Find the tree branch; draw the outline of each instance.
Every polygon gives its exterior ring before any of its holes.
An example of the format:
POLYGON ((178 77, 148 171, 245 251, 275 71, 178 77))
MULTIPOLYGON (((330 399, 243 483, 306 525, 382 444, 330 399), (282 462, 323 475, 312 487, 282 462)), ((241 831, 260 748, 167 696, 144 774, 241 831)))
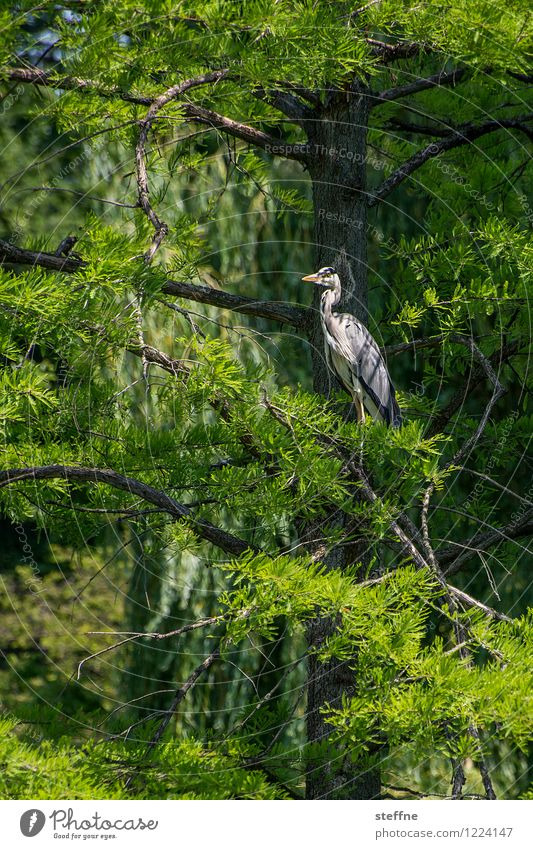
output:
MULTIPOLYGON (((288 144, 286 139, 274 136, 195 104, 188 104, 183 107, 183 113, 187 119, 204 124, 220 130, 232 136, 271 152, 275 149, 277 154, 303 163, 307 161, 306 145, 296 144, 288 144)), ((144 96, 125 91, 116 86, 107 88, 96 81, 68 76, 58 78, 39 69, 11 68, 0 68, 0 77, 24 83, 64 90, 75 90, 81 93, 96 94, 104 98, 116 98, 136 104, 150 106, 157 100, 156 96, 144 96)))
POLYGON ((204 520, 197 518, 189 508, 173 499, 165 493, 135 479, 124 476, 111 469, 104 469, 55 465, 49 465, 5 470, 0 472, 0 488, 14 484, 29 481, 61 479, 71 482, 102 483, 137 496, 154 505, 177 520, 185 520, 199 536, 231 555, 237 556, 255 548, 245 541, 204 520))
POLYGON ((499 621, 504 621, 511 622, 511 618, 474 598, 465 592, 448 583, 447 584, 448 590, 458 599, 468 606, 480 609, 493 618, 499 621))
POLYGON ((486 550, 503 541, 511 541, 517 538, 533 534, 533 511, 529 510, 518 520, 514 520, 505 526, 486 532, 478 532, 465 542, 452 543, 444 548, 439 552, 439 558, 442 565, 451 564, 444 570, 447 577, 460 571, 466 561, 472 558, 473 554, 486 550), (459 548, 462 553, 457 554, 459 548))
MULTIPOLYGON (((299 329, 304 329, 310 317, 310 309, 303 307, 298 307, 284 302, 263 301, 222 291, 206 286, 168 280, 162 288, 163 293, 247 315, 251 315, 294 326, 299 329)), ((36 252, 20 248, 10 243, 0 240, 0 262, 42 267, 46 270, 73 273, 83 268, 87 263, 71 256, 65 257, 45 252, 36 252)))
POLYGON ((253 96, 269 104, 282 113, 297 124, 301 124, 316 117, 316 111, 304 103, 294 94, 278 89, 266 90, 260 86, 252 91, 253 96))
POLYGON ((450 130, 443 127, 438 127, 434 125, 426 125, 403 121, 393 117, 388 123, 383 125, 383 128, 388 131, 394 132, 396 131, 429 136, 434 137, 445 137, 450 134, 450 130))
MULTIPOLYGON (((481 381, 485 374, 484 367, 480 364, 472 370, 464 384, 455 394, 449 403, 436 417, 427 432, 428 439, 437 433, 442 432, 449 421, 457 411, 463 404, 470 389, 476 386, 481 381)), ((520 343, 518 339, 506 344, 500 349, 487 358, 492 366, 499 368, 504 362, 517 353, 520 347, 520 343)), ((425 347, 414 342, 406 345, 415 345, 418 347, 425 347)), ((400 346, 394 346, 396 349, 400 346)))
POLYGON ((307 144, 291 144, 283 137, 274 136, 200 106, 193 104, 188 104, 183 107, 183 111, 186 118, 199 123, 206 124, 225 133, 276 155, 280 155, 299 162, 306 163, 308 159, 307 144))
POLYGON ((14 81, 38 86, 64 90, 75 90, 81 93, 93 93, 105 98, 117 98, 131 103, 149 106, 156 98, 131 93, 116 86, 108 88, 93 80, 70 76, 58 77, 37 68, 9 68, 5 67, 0 69, 0 77, 14 81))
POLYGON ((426 78, 415 80, 411 83, 401 86, 395 87, 385 90, 380 93, 370 95, 373 101, 371 108, 375 108, 383 103, 392 101, 415 94, 434 87, 440 87, 449 85, 453 87, 463 79, 469 72, 469 68, 457 68, 450 72, 442 71, 426 78))
POLYGON ((525 133, 529 138, 533 140, 533 130, 525 124, 533 117, 533 112, 514 119, 491 120, 480 125, 470 123, 464 124, 451 131, 450 135, 440 141, 432 143, 416 153, 392 173, 368 198, 368 205, 371 207, 377 204, 410 175, 428 161, 451 149, 467 144, 487 134, 503 129, 517 129, 525 133))
POLYGON ((58 256, 54 254, 46 252, 37 252, 20 248, 4 240, 0 240, 0 264, 4 262, 43 267, 46 270, 67 272, 71 273, 79 270, 85 263, 82 261, 69 256, 58 256))
POLYGON ((252 315, 291 325, 300 329, 304 328, 310 317, 310 309, 303 307, 299 307, 281 302, 265 301, 260 301, 244 296, 236 295, 209 287, 180 282, 168 281, 161 290, 167 294, 226 309, 246 315, 252 315))
POLYGON ((456 453, 449 465, 455 465, 475 447, 485 428, 492 410, 497 401, 508 391, 500 382, 489 360, 481 351, 472 338, 461 334, 451 334, 450 340, 468 347, 472 354, 479 362, 481 368, 493 386, 493 393, 487 404, 477 428, 474 433, 461 447, 456 453))
POLYGON ((399 59, 412 57, 420 53, 427 52, 432 49, 432 45, 419 42, 401 42, 394 44, 371 38, 367 38, 366 42, 370 45, 372 54, 376 57, 381 59, 383 64, 399 59))
POLYGON ((158 743, 165 731, 181 701, 185 698, 189 690, 193 687, 200 676, 209 669, 212 664, 220 657, 220 645, 215 650, 208 655, 193 671, 187 680, 177 690, 170 706, 165 712, 162 720, 154 735, 149 742, 149 747, 152 747, 158 743))
POLYGON ((159 111, 170 102, 178 98, 192 88, 219 81, 229 74, 227 70, 221 70, 185 80, 171 87, 155 99, 148 110, 145 117, 140 123, 140 131, 136 149, 136 160, 138 195, 139 205, 151 223, 154 229, 154 238, 145 258, 147 263, 151 262, 155 253, 168 232, 168 225, 160 219, 150 203, 148 185, 148 175, 146 163, 146 146, 148 138, 148 134, 159 111))

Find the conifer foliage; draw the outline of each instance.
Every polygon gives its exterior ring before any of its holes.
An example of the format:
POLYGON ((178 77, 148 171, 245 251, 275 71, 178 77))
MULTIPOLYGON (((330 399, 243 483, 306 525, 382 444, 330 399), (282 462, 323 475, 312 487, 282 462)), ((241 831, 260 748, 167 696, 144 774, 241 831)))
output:
MULTIPOLYGON (((527 560, 533 521, 533 497, 527 463, 532 209, 525 194, 532 137, 530 12, 527 0, 458 0, 454 4, 309 0, 43 2, 20 0, 1 11, 2 206, 0 252, 0 331, 1 511, 16 553, 5 564, 6 609, 28 606, 52 573, 77 568, 91 581, 119 556, 97 613, 75 618, 75 648, 58 681, 97 699, 30 709, 22 687, 2 718, 3 795, 12 798, 231 798, 516 797, 526 792, 533 698, 531 594, 527 560), (371 421, 358 425, 323 361, 317 302, 299 278, 326 263, 340 269, 347 308, 366 322, 388 359, 405 420, 398 431, 371 421)), ((52 614, 69 630, 67 605, 52 614)), ((20 649, 6 638, 13 669, 20 649)))

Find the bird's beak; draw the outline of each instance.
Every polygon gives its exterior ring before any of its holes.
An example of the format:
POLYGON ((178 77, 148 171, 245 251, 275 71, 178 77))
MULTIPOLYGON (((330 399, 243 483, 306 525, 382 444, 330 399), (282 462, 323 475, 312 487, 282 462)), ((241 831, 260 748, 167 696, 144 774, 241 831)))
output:
POLYGON ((316 274, 312 274, 302 278, 302 281, 309 282, 318 282, 319 280, 318 276, 316 274))

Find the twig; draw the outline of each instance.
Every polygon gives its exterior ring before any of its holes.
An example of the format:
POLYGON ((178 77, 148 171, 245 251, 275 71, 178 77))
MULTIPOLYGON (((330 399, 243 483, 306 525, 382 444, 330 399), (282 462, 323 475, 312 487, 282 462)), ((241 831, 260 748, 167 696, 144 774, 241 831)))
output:
POLYGON ((518 493, 512 490, 485 474, 465 466, 462 466, 463 470, 468 473, 487 481, 491 485, 496 487, 507 494, 515 498, 524 504, 530 507, 533 507, 533 502, 525 498, 518 493))
POLYGON ((272 697, 279 688, 290 672, 304 660, 307 658, 307 653, 298 658, 286 667, 282 674, 270 691, 265 694, 246 717, 236 724, 226 735, 224 740, 226 740, 237 731, 241 729, 272 697))
POLYGON ((399 42, 395 44, 389 43, 372 38, 367 38, 366 42, 371 46, 373 55, 382 59, 383 64, 398 59, 409 58, 423 52, 427 52, 434 48, 429 44, 414 42, 399 42))
POLYGON ((532 112, 513 119, 490 120, 482 124, 466 123, 460 126, 449 136, 437 142, 432 143, 416 153, 395 170, 368 198, 368 206, 371 207, 377 204, 410 175, 428 161, 451 149, 468 144, 485 135, 503 129, 516 129, 525 133, 529 138, 533 140, 533 130, 526 125, 533 116, 532 112))
POLYGON ((253 608, 244 608, 234 614, 228 613, 222 614, 218 616, 205 618, 186 625, 168 632, 131 632, 109 631, 94 631, 86 632, 90 635, 100 635, 127 636, 132 639, 137 638, 147 638, 160 640, 181 635, 188 632, 214 624, 219 624, 223 622, 227 622, 230 617, 236 621, 247 618, 251 615, 253 608))
POLYGON ((476 607, 480 609, 493 618, 501 621, 512 622, 511 618, 474 598, 463 591, 447 583, 448 590, 455 596, 469 606, 476 607))
MULTIPOLYGON (((44 192, 62 192, 69 193, 87 200, 94 200, 104 204, 112 205, 117 207, 131 209, 137 208, 138 204, 129 204, 107 199, 92 195, 90 195, 85 192, 75 190, 65 187, 36 186, 38 187, 23 188, 11 193, 14 195, 25 192, 33 192, 37 193, 44 192)), ((77 241, 77 237, 73 237, 77 241)))
MULTIPOLYGON (((486 372, 482 365, 478 363, 478 366, 471 372, 462 388, 456 393, 446 407, 436 416, 426 435, 430 437, 442 431, 446 425, 464 402, 467 393, 470 388, 476 385, 482 379, 486 372)), ((500 368, 503 363, 518 352, 521 344, 518 339, 504 345, 498 350, 493 353, 488 359, 491 365, 500 368)))
POLYGON ((302 686, 298 695, 294 702, 293 706, 289 715, 285 722, 282 722, 272 738, 260 754, 250 758, 245 762, 247 766, 260 766, 268 754, 273 748, 285 730, 292 720, 302 697, 305 693, 307 689, 307 683, 302 686))
POLYGON ((220 657, 220 643, 218 647, 199 664, 191 674, 184 684, 179 687, 170 706, 166 712, 157 730, 149 742, 149 747, 153 747, 158 743, 165 731, 181 701, 182 701, 201 675, 208 670, 213 663, 220 657))
POLYGON ((497 402, 507 391, 500 382, 489 360, 481 351, 472 338, 461 334, 452 334, 451 340, 464 345, 470 349, 473 355, 479 362, 482 369, 494 387, 493 393, 487 404, 479 424, 474 433, 463 445, 454 456, 452 460, 448 465, 455 465, 467 454, 474 448, 483 432, 487 423, 491 412, 494 406, 497 402))
POLYGON ((108 652, 137 638, 137 635, 133 635, 122 640, 97 652, 90 655, 86 657, 78 664, 77 671, 77 680, 81 679, 80 678, 82 668, 85 663, 108 652))
POLYGON ((446 575, 452 575, 458 572, 466 560, 470 559, 472 551, 483 551, 495 544, 505 540, 510 541, 520 536, 528 536, 533 533, 533 511, 526 512, 520 520, 514 520, 504 527, 495 529, 486 533, 477 533, 466 542, 458 543, 453 543, 444 549, 440 555, 441 562, 451 564, 445 569, 446 575), (457 555, 456 548, 462 549, 462 553, 457 555))

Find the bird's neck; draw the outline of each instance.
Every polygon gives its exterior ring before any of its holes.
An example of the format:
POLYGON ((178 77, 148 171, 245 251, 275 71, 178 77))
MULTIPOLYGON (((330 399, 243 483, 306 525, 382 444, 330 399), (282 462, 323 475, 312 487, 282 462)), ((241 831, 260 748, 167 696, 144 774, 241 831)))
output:
POLYGON ((320 305, 320 310, 323 317, 325 320, 331 316, 333 307, 337 306, 340 300, 340 293, 332 289, 327 288, 322 294, 320 305))

